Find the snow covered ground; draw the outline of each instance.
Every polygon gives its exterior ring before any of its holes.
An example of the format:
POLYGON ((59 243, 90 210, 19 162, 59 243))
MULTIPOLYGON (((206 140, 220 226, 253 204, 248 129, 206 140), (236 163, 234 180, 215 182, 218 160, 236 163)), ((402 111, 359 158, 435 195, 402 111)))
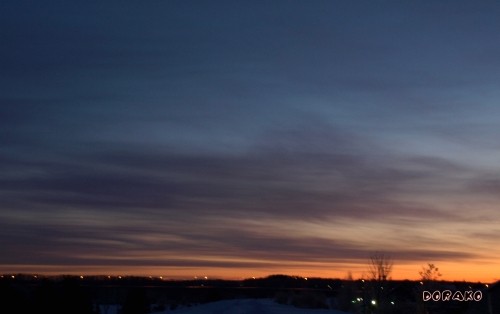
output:
POLYGON ((226 300, 204 304, 196 306, 171 310, 167 310, 163 312, 157 312, 154 314, 235 314, 328 314, 348 314, 345 312, 327 309, 300 309, 292 306, 279 304, 270 299, 237 299, 233 300, 226 300))

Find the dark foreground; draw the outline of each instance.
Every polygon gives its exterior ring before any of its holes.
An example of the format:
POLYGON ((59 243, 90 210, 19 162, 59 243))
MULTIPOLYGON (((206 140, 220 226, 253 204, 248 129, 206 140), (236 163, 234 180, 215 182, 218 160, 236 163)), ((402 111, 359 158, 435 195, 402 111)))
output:
POLYGON ((139 314, 169 310, 228 299, 272 299, 279 303, 292 305, 299 308, 320 309, 335 309, 353 313, 419 314, 423 313, 448 314, 475 314, 500 313, 495 304, 499 288, 477 283, 457 282, 374 281, 307 278, 276 275, 263 278, 237 281, 217 280, 188 280, 178 281, 147 277, 69 276, 45 277, 21 274, 15 275, 8 274, 0 277, 0 313, 48 313, 101 314, 109 305, 120 305, 121 314, 139 314), (15 309, 13 312, 6 309, 15 309))

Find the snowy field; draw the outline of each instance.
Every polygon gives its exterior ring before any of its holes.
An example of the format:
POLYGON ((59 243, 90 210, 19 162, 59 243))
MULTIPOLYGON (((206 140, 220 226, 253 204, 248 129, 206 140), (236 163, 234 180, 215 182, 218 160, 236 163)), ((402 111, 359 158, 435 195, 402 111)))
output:
MULTIPOLYGON (((279 304, 270 299, 236 299, 234 300, 226 300, 199 305, 190 307, 180 308, 173 310, 167 310, 160 312, 154 312, 151 314, 328 314, 349 314, 346 312, 328 309, 304 309, 296 308, 292 306, 279 304)), ((102 308, 100 313, 107 314, 116 314, 117 312, 118 306, 111 306, 104 310, 102 308)))
POLYGON ((155 314, 165 313, 172 314, 328 314, 346 314, 346 312, 338 311, 327 309, 300 309, 292 306, 279 304, 270 299, 237 299, 235 300, 226 300, 185 308, 174 310, 169 310, 155 314))

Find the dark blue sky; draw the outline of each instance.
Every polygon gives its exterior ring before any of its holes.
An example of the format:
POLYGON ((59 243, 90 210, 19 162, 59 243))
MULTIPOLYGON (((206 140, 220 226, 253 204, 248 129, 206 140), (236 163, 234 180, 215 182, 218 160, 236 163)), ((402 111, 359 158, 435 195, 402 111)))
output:
POLYGON ((492 280, 498 277, 500 251, 492 240, 500 236, 498 204, 500 187, 500 89, 500 3, 470 1, 254 1, 7 1, 0 2, 0 252, 0 271, 153 273, 171 276, 211 275, 229 277, 260 275, 278 272, 324 276, 341 276, 349 270, 361 277, 370 252, 383 249, 396 259, 395 277, 417 277, 420 265, 434 261, 450 279, 492 280))

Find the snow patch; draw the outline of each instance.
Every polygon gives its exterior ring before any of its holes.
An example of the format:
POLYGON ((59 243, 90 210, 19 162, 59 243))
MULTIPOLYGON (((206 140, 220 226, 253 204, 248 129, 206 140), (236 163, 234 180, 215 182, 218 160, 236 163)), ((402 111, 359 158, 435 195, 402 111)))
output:
POLYGON ((270 299, 236 299, 234 300, 226 300, 185 308, 181 308, 174 310, 168 310, 161 312, 156 312, 153 314, 328 314, 349 314, 342 311, 327 309, 301 309, 286 305, 279 304, 270 299))

